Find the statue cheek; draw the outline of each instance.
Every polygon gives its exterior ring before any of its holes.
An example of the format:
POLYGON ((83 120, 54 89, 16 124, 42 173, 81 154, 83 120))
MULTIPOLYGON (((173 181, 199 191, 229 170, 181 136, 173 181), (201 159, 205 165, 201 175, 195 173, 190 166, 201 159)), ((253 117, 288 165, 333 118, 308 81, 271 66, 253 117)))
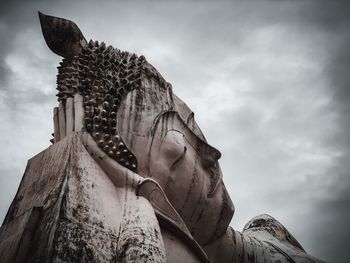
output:
POLYGON ((167 134, 163 139, 161 145, 159 155, 160 159, 163 163, 165 165, 170 169, 183 158, 186 153, 187 148, 186 148, 185 144, 184 135, 178 131, 172 130, 167 133, 167 134))
POLYGON ((186 148, 183 134, 174 130, 170 130, 166 135, 161 141, 158 146, 152 147, 151 152, 150 161, 150 177, 156 179, 159 184, 164 188, 169 180, 171 176, 171 172, 174 168, 183 158, 186 154, 187 148, 186 148))

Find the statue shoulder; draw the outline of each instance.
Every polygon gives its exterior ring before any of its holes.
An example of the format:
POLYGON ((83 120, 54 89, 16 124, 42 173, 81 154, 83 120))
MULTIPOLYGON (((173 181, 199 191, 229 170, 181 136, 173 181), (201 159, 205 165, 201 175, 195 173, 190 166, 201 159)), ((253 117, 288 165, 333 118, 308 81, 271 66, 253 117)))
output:
POLYGON ((251 219, 245 226, 242 232, 242 234, 263 242, 272 247, 283 255, 292 262, 324 262, 320 260, 309 255, 302 246, 297 240, 281 223, 271 216, 266 214, 262 214, 251 219))

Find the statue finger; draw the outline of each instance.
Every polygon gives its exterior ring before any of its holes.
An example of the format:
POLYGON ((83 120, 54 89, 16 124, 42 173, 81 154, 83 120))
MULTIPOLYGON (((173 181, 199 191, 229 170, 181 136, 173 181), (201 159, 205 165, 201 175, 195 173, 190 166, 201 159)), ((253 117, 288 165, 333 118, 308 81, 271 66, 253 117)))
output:
POLYGON ((53 110, 53 115, 54 131, 54 143, 56 143, 60 140, 60 136, 59 119, 59 109, 60 108, 56 107, 53 110))
POLYGON ((59 118, 59 123, 60 139, 61 141, 66 135, 66 128, 65 113, 65 109, 64 105, 62 101, 60 101, 59 104, 59 108, 58 112, 59 118))
POLYGON ((72 97, 70 97, 66 99, 65 108, 66 126, 66 136, 70 135, 73 132, 74 128, 74 102, 72 97))
POLYGON ((83 99, 81 95, 77 93, 77 94, 74 95, 74 131, 81 131, 83 127, 84 114, 83 109, 83 99))

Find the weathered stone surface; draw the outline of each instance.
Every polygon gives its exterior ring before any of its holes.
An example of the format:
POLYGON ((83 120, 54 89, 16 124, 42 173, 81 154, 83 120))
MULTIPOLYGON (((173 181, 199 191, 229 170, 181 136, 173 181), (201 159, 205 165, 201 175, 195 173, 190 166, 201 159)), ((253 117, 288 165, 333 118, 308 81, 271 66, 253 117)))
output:
POLYGON ((87 42, 77 26, 72 21, 39 14, 45 39, 51 50, 64 57, 58 68, 57 84, 59 105, 54 111, 54 134, 53 145, 30 160, 16 196, 0 229, 0 255, 7 262, 238 262, 321 262, 306 253, 301 246, 281 224, 265 214, 250 221, 241 233, 230 228, 229 224, 234 212, 234 206, 226 190, 218 160, 222 154, 207 142, 196 122, 190 108, 173 93, 171 86, 144 57, 119 50, 96 41, 87 42))
POLYGON ((42 209, 38 207, 33 207, 22 214, 16 217, 8 223, 3 225, 0 230, 0 254, 1 262, 24 262, 28 259, 26 255, 29 255, 32 248, 36 229, 37 229, 41 214, 42 209))
POLYGON ((152 207, 145 198, 136 196, 132 189, 117 189, 107 176, 91 157, 81 143, 78 135, 74 134, 55 144, 30 160, 17 195, 10 208, 0 232, 0 254, 7 255, 8 262, 25 262, 22 257, 15 261, 12 255, 17 253, 16 251, 26 248, 26 262, 139 262, 143 259, 147 262, 164 262, 165 258, 163 242, 160 229, 152 207), (38 241, 31 250, 23 241, 26 237, 27 228, 34 232, 30 239, 38 241), (33 218, 33 212, 23 212, 35 206, 40 206, 41 213, 33 218), (33 220, 37 224, 37 228, 33 228, 33 220))

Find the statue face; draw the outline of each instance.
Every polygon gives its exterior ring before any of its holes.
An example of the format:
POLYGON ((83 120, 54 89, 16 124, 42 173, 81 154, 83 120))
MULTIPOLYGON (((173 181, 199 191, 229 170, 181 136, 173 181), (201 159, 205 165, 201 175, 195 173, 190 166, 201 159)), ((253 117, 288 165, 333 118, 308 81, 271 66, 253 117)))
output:
POLYGON ((138 163, 138 169, 137 173, 143 177, 149 177, 155 179, 163 189, 171 203, 181 216, 193 235, 199 243, 204 244, 214 240, 225 232, 233 214, 234 208, 222 180, 222 175, 218 160, 221 156, 220 152, 208 144, 194 119, 194 113, 169 89, 163 89, 156 81, 145 76, 142 87, 129 93, 121 105, 117 122, 122 124, 118 129, 123 139, 135 155, 138 163))
POLYGON ((182 120, 177 112, 169 112, 160 117, 159 126, 155 127, 155 131, 149 156, 149 176, 155 179, 160 183, 172 204, 181 216, 192 234, 200 244, 210 243, 225 232, 233 214, 233 205, 227 193, 223 183, 221 170, 217 160, 218 156, 218 152, 199 138, 193 132, 182 120))
POLYGON ((49 47, 56 53, 65 57, 60 67, 57 79, 59 94, 59 99, 62 103, 75 94, 79 94, 83 97, 84 129, 92 136, 99 147, 115 161, 143 177, 150 177, 156 180, 164 190, 171 203, 181 216, 197 241, 202 245, 213 241, 225 232, 233 214, 233 206, 222 181, 222 174, 218 162, 220 152, 208 144, 194 119, 192 111, 172 91, 171 85, 167 83, 155 68, 147 62, 143 56, 138 56, 91 41, 87 43, 80 31, 73 22, 52 17, 41 17, 43 32, 49 47), (66 41, 62 41, 62 37, 66 37, 66 41))

